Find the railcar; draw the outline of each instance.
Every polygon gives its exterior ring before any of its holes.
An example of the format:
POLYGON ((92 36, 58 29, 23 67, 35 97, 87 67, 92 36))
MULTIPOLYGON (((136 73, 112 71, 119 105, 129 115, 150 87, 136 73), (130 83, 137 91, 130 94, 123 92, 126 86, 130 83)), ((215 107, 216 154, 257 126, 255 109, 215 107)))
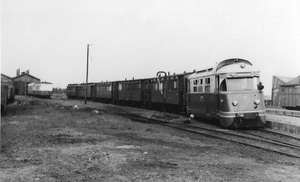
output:
POLYGON ((291 84, 287 85, 281 85, 281 99, 280 104, 282 108, 294 110, 300 110, 300 84, 291 84))
POLYGON ((188 77, 187 108, 187 112, 190 117, 200 117, 214 119, 218 119, 221 125, 226 128, 255 127, 263 127, 266 123, 266 114, 262 89, 259 78, 260 71, 252 65, 249 61, 242 59, 229 59, 221 62, 210 68, 198 71, 188 77))
POLYGON ((112 100, 112 82, 97 82, 99 83, 95 83, 95 85, 92 90, 93 100, 98 101, 107 102, 111 102, 112 100))
POLYGON ((68 84, 66 90, 66 95, 68 99, 76 99, 77 97, 76 91, 77 87, 78 84, 68 84))
POLYGON ((47 98, 51 98, 53 88, 53 84, 49 82, 40 82, 36 83, 29 83, 28 86, 28 95, 31 96, 47 98))
POLYGON ((87 95, 87 99, 92 100, 90 99, 94 98, 94 95, 92 94, 96 93, 94 91, 95 83, 88 83, 86 87, 86 84, 84 83, 80 84, 79 83, 76 87, 76 94, 77 98, 81 99, 85 98, 85 95, 87 95), (86 93, 86 89, 87 87, 87 91, 86 93))
POLYGON ((135 80, 134 78, 131 80, 127 80, 114 82, 113 91, 113 93, 114 101, 118 103, 132 105, 140 106, 141 105, 147 105, 150 101, 149 83, 149 79, 141 79, 135 80))
POLYGON ((155 105, 159 105, 166 104, 166 106, 174 111, 180 112, 185 110, 186 105, 187 77, 192 73, 185 73, 181 74, 175 74, 171 75, 169 74, 165 76, 160 77, 151 79, 151 104, 155 105))

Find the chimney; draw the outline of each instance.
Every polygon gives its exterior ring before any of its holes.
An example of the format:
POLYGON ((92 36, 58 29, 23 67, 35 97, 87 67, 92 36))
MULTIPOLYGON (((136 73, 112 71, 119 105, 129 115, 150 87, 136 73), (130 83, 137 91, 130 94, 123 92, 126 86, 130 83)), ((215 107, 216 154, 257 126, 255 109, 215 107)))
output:
POLYGON ((20 74, 20 68, 16 70, 16 76, 19 76, 20 74))
POLYGON ((29 74, 29 70, 26 70, 26 74, 29 74))

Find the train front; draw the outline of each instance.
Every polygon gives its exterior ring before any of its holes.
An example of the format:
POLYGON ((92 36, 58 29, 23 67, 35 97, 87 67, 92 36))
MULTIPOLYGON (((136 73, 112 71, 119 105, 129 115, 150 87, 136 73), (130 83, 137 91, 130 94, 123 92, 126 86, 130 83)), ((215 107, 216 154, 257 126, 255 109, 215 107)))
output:
POLYGON ((222 126, 228 128, 258 127, 264 127, 266 123, 266 113, 265 109, 263 91, 262 92, 263 87, 260 81, 259 74, 260 73, 257 68, 253 67, 251 63, 245 60, 237 60, 232 63, 234 64, 223 65, 216 71, 219 76, 219 115, 218 113, 219 120, 222 126))

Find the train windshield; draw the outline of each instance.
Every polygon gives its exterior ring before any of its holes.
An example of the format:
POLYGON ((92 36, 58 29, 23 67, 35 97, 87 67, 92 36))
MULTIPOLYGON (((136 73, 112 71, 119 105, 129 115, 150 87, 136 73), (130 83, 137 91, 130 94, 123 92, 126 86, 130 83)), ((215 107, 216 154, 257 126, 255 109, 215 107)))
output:
POLYGON ((257 90, 258 78, 254 77, 254 78, 249 77, 247 78, 227 78, 226 82, 224 79, 220 86, 220 90, 223 91, 230 91, 253 90, 257 90))

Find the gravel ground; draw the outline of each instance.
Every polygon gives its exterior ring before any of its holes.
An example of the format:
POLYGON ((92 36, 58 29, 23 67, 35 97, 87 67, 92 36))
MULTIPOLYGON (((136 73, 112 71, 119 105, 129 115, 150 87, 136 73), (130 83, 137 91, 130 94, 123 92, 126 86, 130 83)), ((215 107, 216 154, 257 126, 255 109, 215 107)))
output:
MULTIPOLYGON (((176 130, 157 125, 134 122, 128 119, 108 113, 111 109, 116 108, 150 117, 162 114, 155 111, 90 102, 86 105, 81 101, 63 99, 57 96, 49 100, 18 96, 16 98, 19 102, 9 105, 1 118, 2 122, 2 151, 0 155, 0 181, 6 182, 15 181, 121 181, 260 181, 300 181, 300 160, 233 143, 176 130)), ((179 122, 185 120, 180 116, 174 116, 179 122)), ((195 124, 203 125, 198 121, 191 121, 195 124)))

